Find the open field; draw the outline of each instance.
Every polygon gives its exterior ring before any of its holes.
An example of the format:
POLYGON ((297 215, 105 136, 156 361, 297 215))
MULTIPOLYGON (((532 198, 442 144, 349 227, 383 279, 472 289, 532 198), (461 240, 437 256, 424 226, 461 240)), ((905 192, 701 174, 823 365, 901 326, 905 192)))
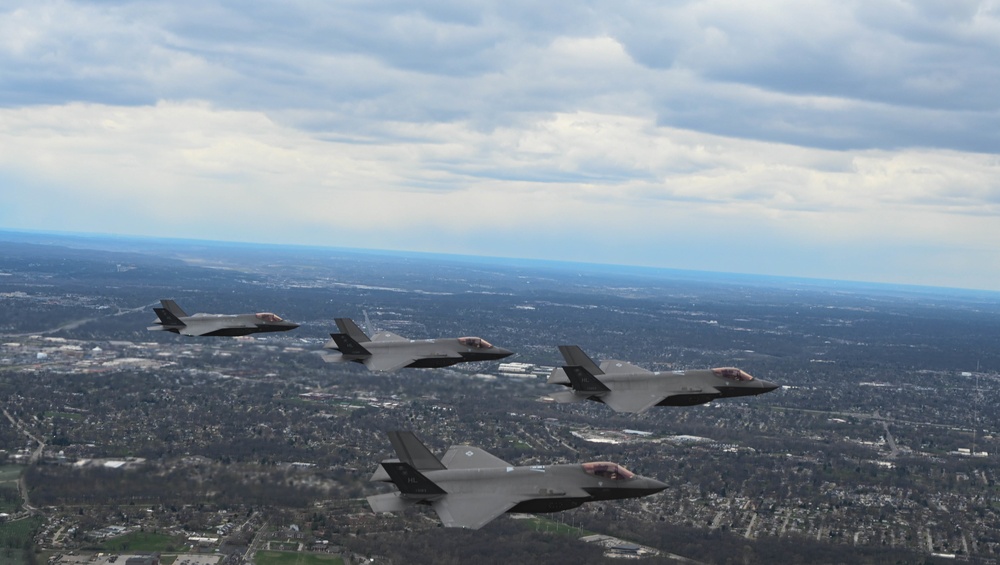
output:
POLYGON ((255 554, 255 563, 258 565, 343 565, 343 559, 337 556, 317 555, 305 553, 266 551, 260 551, 255 554))

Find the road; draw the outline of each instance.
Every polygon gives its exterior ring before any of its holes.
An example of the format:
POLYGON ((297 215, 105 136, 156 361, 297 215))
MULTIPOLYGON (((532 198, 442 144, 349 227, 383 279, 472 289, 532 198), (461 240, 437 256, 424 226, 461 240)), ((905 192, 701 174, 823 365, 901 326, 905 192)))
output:
MULTIPOLYGON (((5 407, 2 412, 15 428, 19 430, 28 437, 39 444, 37 449, 34 450, 29 458, 29 465, 35 464, 40 458, 46 445, 44 441, 39 437, 31 433, 28 429, 21 421, 14 418, 5 407)), ((38 514, 41 512, 36 508, 31 506, 27 487, 22 473, 21 477, 18 480, 18 487, 25 510, 32 514, 38 514)))

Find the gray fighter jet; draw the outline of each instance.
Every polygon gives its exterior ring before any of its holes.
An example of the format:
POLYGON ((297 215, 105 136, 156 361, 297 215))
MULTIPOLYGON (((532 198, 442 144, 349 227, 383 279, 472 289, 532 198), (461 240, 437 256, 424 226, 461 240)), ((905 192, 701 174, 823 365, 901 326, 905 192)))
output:
POLYGON ((198 313, 190 316, 172 300, 161 300, 162 308, 153 308, 158 318, 154 326, 149 326, 147 330, 166 331, 187 336, 241 336, 263 332, 287 331, 299 327, 298 324, 286 321, 273 313, 265 312, 253 314, 243 314, 231 315, 198 313))
POLYGON ((641 413, 653 406, 689 406, 707 403, 718 398, 723 398, 761 394, 778 389, 780 385, 758 379, 739 369, 730 367, 666 372, 653 372, 622 361, 606 360, 599 367, 576 345, 560 345, 559 349, 566 361, 566 366, 552 370, 547 382, 551 384, 562 384, 572 389, 550 394, 551 399, 561 403, 571 403, 592 400, 603 402, 618 412, 641 413))
POLYGON ((514 466, 476 447, 453 445, 440 460, 410 431, 392 431, 388 435, 399 458, 382 461, 370 481, 392 482, 400 491, 366 497, 374 512, 398 512, 416 504, 431 505, 444 526, 477 529, 506 512, 541 513, 561 511, 577 507, 586 502, 648 496, 668 487, 662 482, 636 475, 619 465, 611 462, 525 466, 514 466))
POLYGON ((404 367, 423 368, 438 368, 465 362, 498 360, 513 354, 510 350, 495 346, 478 337, 445 338, 421 340, 411 340, 390 332, 377 332, 370 338, 349 318, 337 318, 336 322, 341 333, 331 334, 332 339, 323 348, 339 352, 322 354, 326 362, 346 362, 351 361, 363 364, 372 371, 393 371, 404 367))

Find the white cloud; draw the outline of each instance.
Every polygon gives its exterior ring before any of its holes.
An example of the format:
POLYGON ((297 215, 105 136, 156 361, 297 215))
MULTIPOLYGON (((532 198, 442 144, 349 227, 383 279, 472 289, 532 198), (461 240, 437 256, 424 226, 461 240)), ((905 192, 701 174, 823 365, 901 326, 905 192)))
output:
POLYGON ((994 2, 891 2, 770 0, 750 6, 730 0, 674 2, 435 2, 420 4, 385 2, 87 2, 23 0, 0 10, 0 177, 4 177, 0 226, 275 241, 613 261, 680 267, 858 278, 938 280, 917 249, 937 249, 942 262, 973 265, 998 245, 1000 118, 1000 16, 994 2), (947 249, 962 249, 962 258, 949 258, 947 249))

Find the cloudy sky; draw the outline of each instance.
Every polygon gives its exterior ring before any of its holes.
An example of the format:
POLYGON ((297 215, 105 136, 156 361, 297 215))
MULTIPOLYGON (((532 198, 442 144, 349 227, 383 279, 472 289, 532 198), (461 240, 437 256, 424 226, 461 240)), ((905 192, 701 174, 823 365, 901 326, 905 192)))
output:
POLYGON ((301 0, 93 1, 7 0, 0 4, 0 229, 109 233, 520 257, 1000 290, 1000 0, 893 0, 485 1, 301 0))

